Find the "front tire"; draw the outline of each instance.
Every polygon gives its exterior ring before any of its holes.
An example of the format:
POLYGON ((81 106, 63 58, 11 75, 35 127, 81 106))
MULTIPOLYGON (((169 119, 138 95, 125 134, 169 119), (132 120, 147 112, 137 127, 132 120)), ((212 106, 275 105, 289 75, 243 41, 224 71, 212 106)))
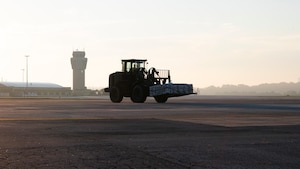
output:
POLYGON ((123 95, 121 93, 120 89, 117 87, 113 87, 110 92, 110 98, 112 102, 116 103, 120 103, 123 99, 123 95))
POLYGON ((168 100, 168 96, 166 95, 158 95, 160 96, 156 96, 154 97, 157 103, 164 103, 168 100))
POLYGON ((136 87, 135 85, 132 91, 131 100, 135 103, 144 103, 146 99, 147 95, 146 97, 146 93, 145 88, 140 85, 136 85, 136 87))

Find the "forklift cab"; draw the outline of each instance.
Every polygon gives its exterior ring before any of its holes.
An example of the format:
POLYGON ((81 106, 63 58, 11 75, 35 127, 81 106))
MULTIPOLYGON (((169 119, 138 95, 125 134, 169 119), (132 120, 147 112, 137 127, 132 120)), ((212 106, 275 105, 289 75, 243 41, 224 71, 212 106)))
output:
POLYGON ((145 70, 146 62, 148 60, 139 60, 135 59, 132 59, 128 60, 122 60, 122 72, 131 72, 137 70, 145 70))

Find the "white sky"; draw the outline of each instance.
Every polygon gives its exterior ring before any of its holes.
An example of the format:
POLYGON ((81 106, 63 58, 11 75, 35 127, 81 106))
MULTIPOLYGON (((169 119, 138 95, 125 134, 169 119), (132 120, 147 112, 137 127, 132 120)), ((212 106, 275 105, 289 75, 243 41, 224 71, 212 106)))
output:
POLYGON ((148 59, 149 67, 155 67, 159 69, 170 69, 173 83, 192 83, 196 87, 206 87, 212 85, 220 86, 224 84, 244 84, 253 85, 263 83, 284 82, 297 82, 300 76, 300 1, 295 0, 173 0, 51 0, 0 0, 0 81, 18 82, 23 80, 23 71, 26 67, 26 60, 25 55, 29 55, 29 81, 36 82, 52 82, 68 87, 72 87, 72 71, 70 61, 74 49, 85 50, 88 61, 86 72, 86 87, 106 87, 108 83, 108 74, 121 69, 120 59, 137 58, 148 59))

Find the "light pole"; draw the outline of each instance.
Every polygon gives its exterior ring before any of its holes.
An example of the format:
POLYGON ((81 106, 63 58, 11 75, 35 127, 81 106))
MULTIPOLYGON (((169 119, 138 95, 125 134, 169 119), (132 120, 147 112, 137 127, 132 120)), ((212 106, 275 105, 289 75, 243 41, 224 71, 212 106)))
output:
POLYGON ((26 94, 24 95, 28 95, 28 59, 29 55, 25 55, 26 59, 26 94))

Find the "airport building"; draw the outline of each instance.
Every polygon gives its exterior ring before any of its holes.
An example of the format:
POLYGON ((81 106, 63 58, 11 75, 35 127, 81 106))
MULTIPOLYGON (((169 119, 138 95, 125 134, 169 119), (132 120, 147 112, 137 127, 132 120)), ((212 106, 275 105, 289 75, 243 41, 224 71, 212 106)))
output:
POLYGON ((87 64, 87 59, 84 51, 73 51, 73 57, 69 60, 71 60, 71 64, 73 71, 73 88, 60 86, 60 85, 52 83, 38 83, 32 82, 28 83, 22 82, 0 82, 0 97, 23 97, 27 96, 50 97, 55 97, 76 96, 80 96, 95 95, 99 91, 88 90, 85 85, 85 71, 87 64))
POLYGON ((88 95, 88 91, 85 85, 85 71, 87 63, 87 59, 85 56, 85 52, 83 51, 73 51, 73 56, 71 59, 71 64, 73 71, 73 95, 88 95))
POLYGON ((3 97, 23 97, 27 96, 46 97, 62 97, 71 96, 71 88, 69 87, 63 87, 57 84, 51 83, 38 83, 12 82, 0 82, 0 96, 3 97))

